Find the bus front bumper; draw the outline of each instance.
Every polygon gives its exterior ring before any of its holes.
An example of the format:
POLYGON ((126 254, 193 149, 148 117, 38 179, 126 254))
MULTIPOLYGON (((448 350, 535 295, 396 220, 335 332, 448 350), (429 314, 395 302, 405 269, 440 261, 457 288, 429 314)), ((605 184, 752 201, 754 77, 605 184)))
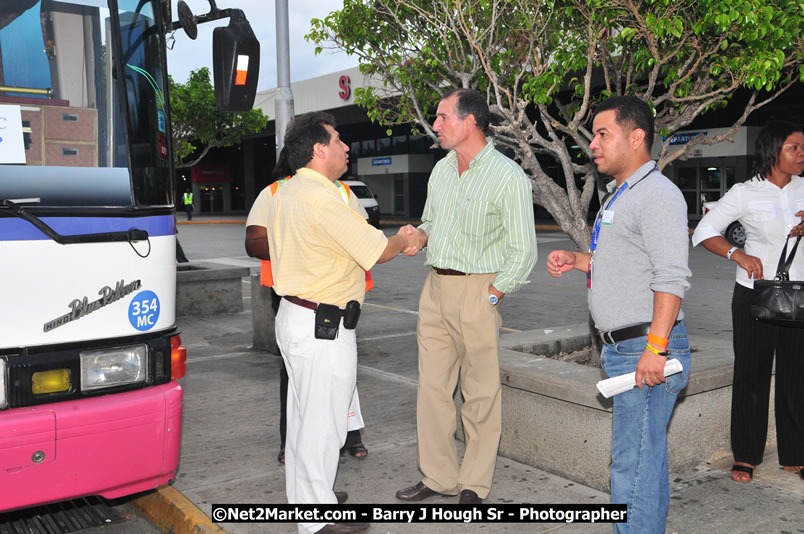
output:
POLYGON ((0 412, 0 512, 88 495, 98 495, 110 499, 156 488, 175 479, 180 450, 183 391, 178 382, 172 381, 163 385, 122 393, 15 409, 0 412))

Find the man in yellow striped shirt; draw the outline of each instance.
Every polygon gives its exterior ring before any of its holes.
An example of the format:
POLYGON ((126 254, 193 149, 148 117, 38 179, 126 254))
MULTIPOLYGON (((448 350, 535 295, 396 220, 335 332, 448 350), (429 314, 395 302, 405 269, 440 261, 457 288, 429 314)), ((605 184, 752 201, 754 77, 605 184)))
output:
MULTIPOLYGON (((279 155, 273 174, 276 181, 264 188, 255 201, 247 217, 245 248, 249 256, 263 260, 260 271, 260 284, 270 288, 272 309, 275 318, 281 298, 274 292, 267 235, 268 208, 273 197, 279 189, 282 183, 288 181, 295 171, 287 168, 287 151, 283 148, 279 155)), ((363 460, 368 452, 362 441, 361 430, 364 426, 357 390, 355 390, 353 402, 349 409, 347 438, 342 451, 347 451, 353 456, 363 460)), ((289 379, 286 369, 283 364, 280 369, 280 448, 277 458, 280 463, 285 464, 285 451, 287 420, 287 395, 289 379)), ((344 201, 364 218, 368 220, 368 215, 356 196, 339 180, 335 180, 344 201)), ((367 271, 366 292, 373 287, 373 281, 367 271)))
MULTIPOLYGON (((340 139, 332 116, 325 113, 312 113, 296 118, 285 136, 288 166, 296 171, 295 176, 279 189, 269 205, 267 224, 274 288, 282 298, 276 320, 276 338, 290 378, 287 414, 286 467, 286 490, 289 503, 333 504, 346 498, 345 494, 336 496, 333 489, 340 451, 347 435, 347 414, 355 389, 357 352, 354 325, 347 329, 341 318, 348 303, 363 303, 365 291, 365 272, 375 264, 389 261, 403 251, 413 254, 423 246, 421 237, 402 232, 389 238, 368 224, 361 215, 344 203, 335 181, 348 169, 348 148, 340 139), (335 339, 316 337, 326 307, 321 304, 335 306, 335 339)), ((347 534, 367 530, 368 523, 318 523, 298 524, 299 533, 347 534)))
POLYGON ((477 91, 457 89, 444 96, 440 102, 433 128, 438 134, 441 147, 450 151, 433 169, 428 186, 428 195, 419 228, 406 227, 428 244, 426 264, 431 266, 420 300, 418 330, 419 362, 419 384, 417 402, 418 460, 424 479, 417 484, 396 493, 398 500, 417 501, 439 494, 454 495, 460 492, 459 504, 480 504, 490 491, 501 432, 501 394, 498 356, 500 317, 498 307, 505 294, 512 293, 525 285, 536 260, 536 245, 531 184, 519 165, 499 152, 485 135, 489 122, 489 109, 484 97, 477 91), (459 467, 454 440, 456 425, 453 397, 459 374, 464 403, 461 412, 466 445, 463 461, 459 467))

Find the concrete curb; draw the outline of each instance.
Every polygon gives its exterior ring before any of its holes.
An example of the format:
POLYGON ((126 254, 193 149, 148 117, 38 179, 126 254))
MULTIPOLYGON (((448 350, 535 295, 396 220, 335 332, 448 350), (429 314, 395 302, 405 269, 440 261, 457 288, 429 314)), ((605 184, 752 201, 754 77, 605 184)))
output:
POLYGON ((165 486, 153 492, 133 500, 132 504, 155 525, 166 534, 228 534, 226 530, 219 527, 192 502, 176 489, 170 486, 165 486))

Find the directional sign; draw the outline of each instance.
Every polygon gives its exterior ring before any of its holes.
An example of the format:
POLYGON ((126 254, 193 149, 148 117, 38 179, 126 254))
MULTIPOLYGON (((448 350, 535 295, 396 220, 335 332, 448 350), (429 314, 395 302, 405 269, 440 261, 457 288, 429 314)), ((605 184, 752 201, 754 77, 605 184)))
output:
POLYGON ((0 164, 25 164, 26 162, 20 105, 0 105, 0 164))

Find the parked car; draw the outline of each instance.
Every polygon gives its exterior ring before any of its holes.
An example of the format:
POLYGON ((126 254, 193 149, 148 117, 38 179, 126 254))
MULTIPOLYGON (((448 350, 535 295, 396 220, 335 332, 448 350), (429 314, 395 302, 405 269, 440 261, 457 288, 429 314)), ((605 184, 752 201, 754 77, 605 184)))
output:
MULTIPOLYGON (((735 221, 729 224, 724 233, 724 237, 730 244, 741 248, 745 245, 746 237, 745 228, 737 221, 735 221)), ((704 215, 710 211, 717 203, 717 201, 703 203, 703 211, 704 215)))
POLYGON ((362 181, 352 180, 341 180, 344 184, 348 185, 352 192, 357 197, 359 202, 368 214, 368 222, 374 227, 379 228, 380 218, 380 211, 376 196, 362 181))

